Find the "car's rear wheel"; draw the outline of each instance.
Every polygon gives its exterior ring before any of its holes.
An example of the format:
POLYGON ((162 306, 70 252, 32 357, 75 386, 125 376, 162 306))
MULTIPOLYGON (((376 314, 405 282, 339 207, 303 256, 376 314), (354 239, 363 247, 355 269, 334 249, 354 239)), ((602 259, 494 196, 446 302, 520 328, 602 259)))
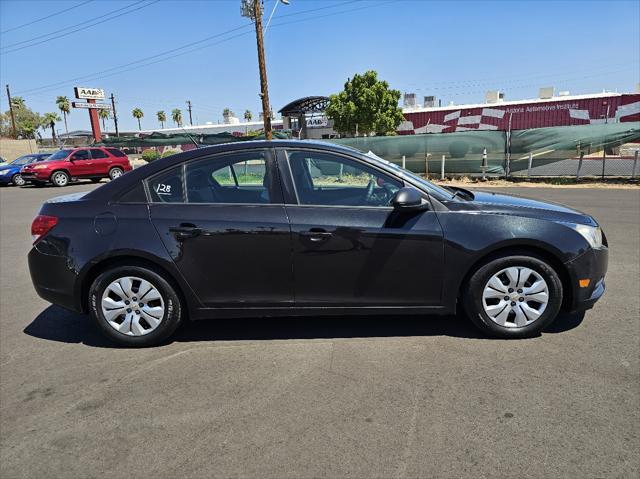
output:
POLYGON ((23 186, 27 183, 26 182, 22 176, 18 173, 12 177, 12 183, 16 186, 23 186))
POLYGON ((53 185, 57 186, 58 187, 62 187, 67 186, 70 180, 69 176, 66 172, 62 171, 57 171, 52 174, 50 179, 53 185))
POLYGON ((89 294, 89 306, 91 315, 102 332, 110 339, 124 346, 143 347, 157 345, 169 337, 179 325, 182 319, 182 308, 177 292, 165 278, 153 270, 137 266, 120 266, 100 274, 92 284, 89 294))
POLYGON ((463 302, 466 313, 476 326, 489 335, 506 338, 521 338, 537 335, 555 319, 561 307, 563 295, 562 283, 557 273, 552 266, 542 259, 533 256, 519 255, 501 257, 485 263, 472 274, 464 290, 463 302))
POLYGON ((113 167, 109 172, 109 178, 112 180, 114 180, 122 176, 124 173, 123 169, 117 167, 113 167))

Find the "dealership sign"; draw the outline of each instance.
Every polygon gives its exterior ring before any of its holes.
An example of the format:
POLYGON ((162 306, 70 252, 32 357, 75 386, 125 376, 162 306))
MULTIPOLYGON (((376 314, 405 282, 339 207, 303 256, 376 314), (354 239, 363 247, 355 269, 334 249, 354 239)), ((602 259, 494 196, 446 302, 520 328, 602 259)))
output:
POLYGON ((93 109, 110 110, 112 109, 111 105, 98 103, 90 103, 76 102, 72 102, 72 107, 75 108, 93 109))
POLYGON ((306 128, 326 128, 328 125, 328 118, 324 114, 320 116, 306 116, 306 128))
POLYGON ((74 87, 75 97, 79 99, 88 99, 99 100, 105 98, 105 93, 103 89, 96 88, 80 87, 74 87))

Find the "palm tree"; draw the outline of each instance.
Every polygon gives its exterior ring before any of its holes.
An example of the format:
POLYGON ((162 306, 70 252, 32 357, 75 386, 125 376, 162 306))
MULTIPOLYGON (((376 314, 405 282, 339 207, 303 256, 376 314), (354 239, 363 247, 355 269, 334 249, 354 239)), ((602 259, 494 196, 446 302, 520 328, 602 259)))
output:
POLYGON ((144 114, 142 110, 139 108, 134 108, 132 111, 132 116, 137 119, 139 127, 139 130, 141 130, 141 123, 140 121, 142 117, 143 119, 144 114))
POLYGON ((99 110, 98 111, 98 115, 99 117, 102 121, 103 130, 106 131, 106 129, 105 120, 110 118, 110 114, 109 110, 105 109, 101 109, 99 110))
POLYGON ((182 115, 181 110, 176 108, 172 110, 172 119, 180 128, 182 125, 182 115))
POLYGON ((56 100, 56 104, 63 115, 65 127, 65 132, 68 133, 67 119, 67 115, 70 114, 70 104, 69 100, 67 96, 58 96, 56 100))
POLYGON ((166 121, 167 120, 166 115, 164 111, 158 111, 157 114, 157 118, 161 125, 161 128, 164 129, 164 124, 166 121))
POLYGON ((53 112, 48 112, 50 113, 45 113, 42 120, 42 124, 43 128, 51 127, 52 139, 54 143, 56 142, 55 123, 61 120, 57 113, 53 112))
POLYGON ((246 110, 244 113, 244 119, 248 122, 250 122, 252 119, 252 112, 250 110, 246 110))
POLYGON ((19 96, 14 96, 12 97, 11 98, 11 103, 14 108, 24 108, 25 106, 25 102, 23 98, 19 96))

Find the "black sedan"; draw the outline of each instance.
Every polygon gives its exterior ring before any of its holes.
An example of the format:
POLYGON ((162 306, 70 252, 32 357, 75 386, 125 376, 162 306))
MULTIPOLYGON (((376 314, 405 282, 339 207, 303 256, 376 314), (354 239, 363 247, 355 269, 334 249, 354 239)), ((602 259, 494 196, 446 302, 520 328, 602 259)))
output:
POLYGON ((233 143, 200 149, 158 160, 88 193, 65 196, 46 202, 31 226, 35 244, 29 254, 31 276, 38 294, 48 301, 76 311, 89 313, 103 333, 118 343, 133 346, 154 345, 168 338, 184 320, 243 316, 322 315, 453 314, 460 305, 479 328, 493 337, 520 338, 537 334, 554 320, 561 309, 572 311, 590 308, 603 295, 608 256, 607 240, 593 217, 564 206, 506 195, 440 187, 379 158, 336 145, 294 141, 233 143))

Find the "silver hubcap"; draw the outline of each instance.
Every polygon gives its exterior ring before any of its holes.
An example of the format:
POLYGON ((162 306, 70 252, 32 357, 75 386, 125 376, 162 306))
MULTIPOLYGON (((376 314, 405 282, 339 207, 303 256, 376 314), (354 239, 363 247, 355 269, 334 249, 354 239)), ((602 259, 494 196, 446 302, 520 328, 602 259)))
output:
POLYGON ((115 169, 111 171, 111 178, 114 179, 118 178, 118 177, 122 176, 122 171, 118 169, 115 169))
POLYGON ((13 180, 15 185, 19 186, 23 186, 25 184, 25 180, 22 178, 20 174, 16 174, 18 175, 15 175, 13 180))
POLYGON ((67 177, 66 175, 62 173, 59 173, 54 176, 54 182, 58 185, 65 185, 67 182, 67 177))
POLYGON ((502 270, 491 277, 483 290, 482 301, 485 313, 497 324, 504 327, 521 327, 529 325, 538 319, 543 313, 547 306, 549 299, 548 285, 541 275, 529 268, 518 266, 514 266, 502 270))
POLYGON ((156 329, 162 321, 165 314, 165 307, 163 299, 156 287, 148 281, 137 277, 121 277, 109 284, 103 294, 101 304, 103 314, 109 325, 121 333, 132 336, 141 336, 149 333, 156 329))

